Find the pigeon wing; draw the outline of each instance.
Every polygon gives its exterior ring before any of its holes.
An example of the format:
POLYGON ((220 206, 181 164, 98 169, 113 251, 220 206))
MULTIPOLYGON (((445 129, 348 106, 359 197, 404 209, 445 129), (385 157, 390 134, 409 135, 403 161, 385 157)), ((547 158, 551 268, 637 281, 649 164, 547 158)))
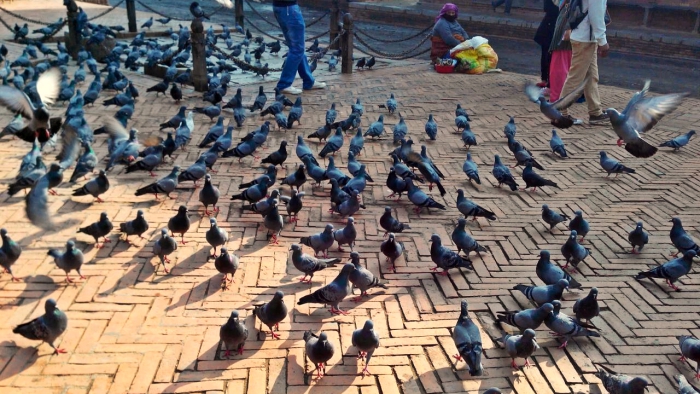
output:
POLYGON ((33 106, 25 93, 10 86, 0 86, 0 105, 4 106, 14 112, 21 114, 25 119, 33 119, 33 106))
POLYGON ((660 120, 666 115, 676 110, 684 98, 689 93, 677 93, 675 94, 670 94, 648 98, 641 99, 630 108, 628 114, 628 121, 633 129, 641 133, 650 130, 660 120))
POLYGON ((61 73, 59 68, 53 68, 43 73, 38 79, 36 86, 37 92, 44 104, 53 104, 59 96, 60 90, 60 85, 61 73))
POLYGON ((585 78, 583 82, 572 91, 552 104, 556 109, 561 110, 569 108, 581 95, 587 82, 588 82, 589 78, 585 78))
POLYGON ((540 88, 539 88, 534 84, 530 82, 531 83, 526 83, 524 87, 524 92, 530 101, 537 103, 541 95, 540 92, 540 88))
POLYGON ((48 194, 49 180, 47 176, 42 176, 32 188, 25 198, 26 206, 26 214, 31 223, 45 230, 52 230, 55 226, 48 211, 48 194))

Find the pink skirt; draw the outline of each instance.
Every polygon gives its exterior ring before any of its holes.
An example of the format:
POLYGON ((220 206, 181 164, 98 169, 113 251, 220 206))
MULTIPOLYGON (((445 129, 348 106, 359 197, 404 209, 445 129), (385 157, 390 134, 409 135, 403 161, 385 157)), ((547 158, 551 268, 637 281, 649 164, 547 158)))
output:
POLYGON ((552 54, 550 66, 549 82, 550 88, 550 96, 549 101, 553 102, 559 99, 562 89, 567 77, 571 64, 572 54, 572 50, 554 50, 552 54))

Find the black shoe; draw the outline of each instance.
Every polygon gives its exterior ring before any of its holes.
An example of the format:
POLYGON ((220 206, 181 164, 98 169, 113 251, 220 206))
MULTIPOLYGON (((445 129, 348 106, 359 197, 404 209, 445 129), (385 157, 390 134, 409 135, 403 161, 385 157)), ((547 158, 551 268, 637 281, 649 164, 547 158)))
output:
POLYGON ((608 124, 610 120, 608 114, 606 113, 602 113, 602 114, 595 116, 593 115, 589 116, 589 124, 592 125, 603 125, 608 124))

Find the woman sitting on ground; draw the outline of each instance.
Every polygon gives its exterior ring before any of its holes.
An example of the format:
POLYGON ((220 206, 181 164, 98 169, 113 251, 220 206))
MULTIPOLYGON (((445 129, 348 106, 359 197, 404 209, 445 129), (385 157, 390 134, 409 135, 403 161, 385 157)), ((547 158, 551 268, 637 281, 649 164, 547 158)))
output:
POLYGON ((436 64, 439 58, 449 58, 450 50, 465 40, 469 39, 469 36, 457 21, 458 13, 458 7, 454 4, 450 3, 446 3, 442 8, 435 20, 435 25, 433 29, 431 40, 431 52, 430 56, 433 64, 436 64))

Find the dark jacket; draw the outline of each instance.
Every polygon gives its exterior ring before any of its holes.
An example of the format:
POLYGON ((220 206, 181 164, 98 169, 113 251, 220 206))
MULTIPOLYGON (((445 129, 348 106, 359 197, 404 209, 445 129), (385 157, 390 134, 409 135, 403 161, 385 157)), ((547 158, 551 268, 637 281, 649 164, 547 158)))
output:
POLYGON ((548 47, 554 34, 555 27, 559 13, 559 7, 554 4, 552 0, 544 0, 544 4, 543 9, 545 13, 544 17, 537 30, 533 40, 543 47, 548 47))

